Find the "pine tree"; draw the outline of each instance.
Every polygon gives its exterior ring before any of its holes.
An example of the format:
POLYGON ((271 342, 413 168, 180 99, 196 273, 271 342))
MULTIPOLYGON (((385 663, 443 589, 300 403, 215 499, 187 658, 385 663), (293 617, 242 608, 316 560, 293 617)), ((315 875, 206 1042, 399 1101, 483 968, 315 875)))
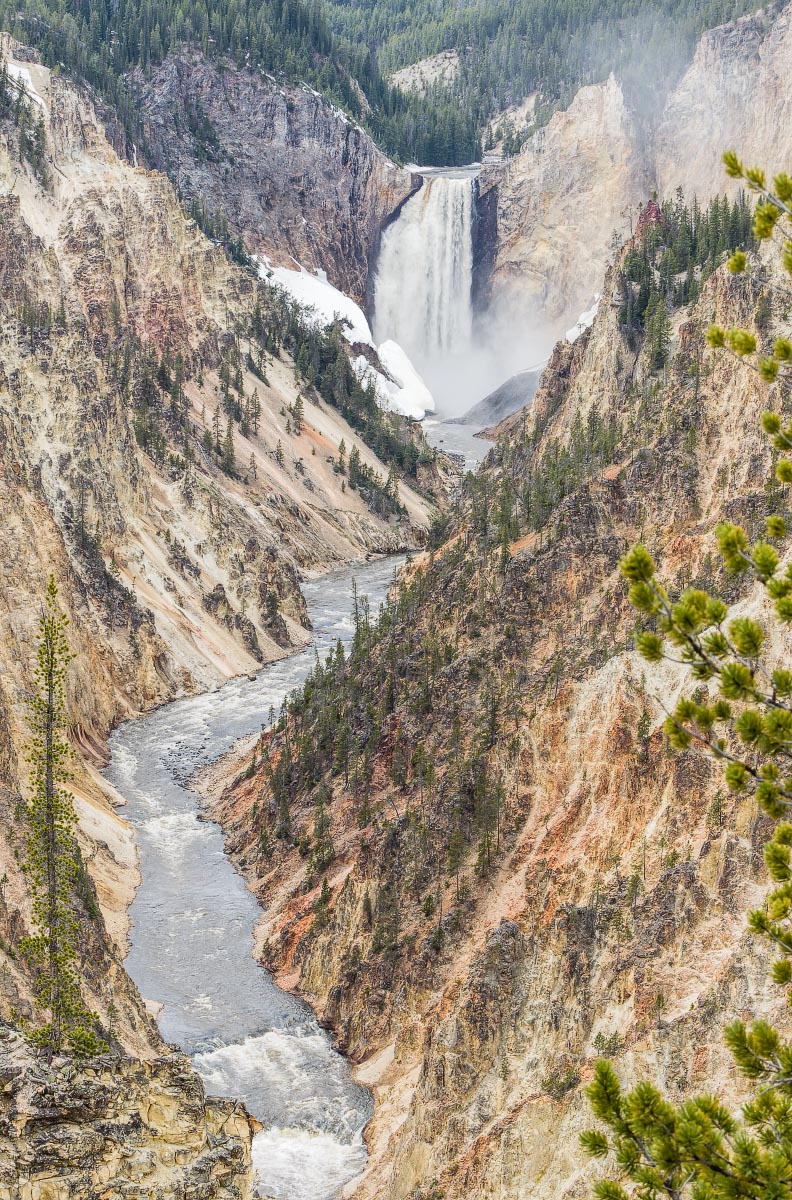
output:
POLYGON ((304 414, 304 402, 301 394, 298 394, 291 409, 293 430, 296 436, 300 436, 303 430, 304 414))
POLYGON ((456 826, 451 835, 448 850, 448 868, 450 872, 455 878, 457 899, 459 899, 459 873, 466 849, 466 842, 461 829, 456 826))
POLYGON ((69 776, 67 766, 71 751, 65 733, 67 722, 65 683, 67 667, 72 658, 66 635, 68 620, 58 609, 55 579, 50 575, 39 625, 35 692, 30 703, 32 738, 30 748, 31 794, 26 806, 29 831, 25 867, 32 893, 35 931, 21 941, 21 949, 35 972, 35 997, 45 1023, 29 1030, 30 1041, 43 1050, 48 1061, 65 1048, 83 1056, 98 1053, 106 1048, 90 1026, 97 1020, 82 1001, 76 954, 78 925, 70 899, 81 866, 76 839, 76 817, 71 794, 64 786, 69 776))
POLYGON ((320 788, 317 800, 313 836, 313 848, 311 858, 312 869, 318 872, 322 871, 330 864, 335 856, 335 849, 331 832, 331 823, 327 808, 327 801, 330 795, 323 784, 320 788))
POLYGON ((261 404, 258 391, 254 389, 250 405, 250 421, 254 435, 258 434, 261 411, 261 404))
POLYGON ((361 475, 362 471, 360 454, 357 446, 353 446, 349 458, 349 463, 348 474, 350 487, 356 488, 361 481, 361 475))
POLYGON ((227 423, 222 450, 222 468, 226 473, 230 475, 234 474, 235 468, 235 456, 233 432, 233 423, 230 414, 227 419, 227 423))
POLYGON ((332 895, 326 875, 323 879, 321 891, 315 905, 315 928, 320 929, 324 928, 327 924, 329 916, 329 907, 332 895))
MULTIPOLYGON (((742 527, 724 522, 716 531, 724 570, 752 578, 764 591, 779 628, 774 639, 754 617, 734 614, 722 599, 702 589, 687 589, 675 602, 657 576, 653 560, 644 545, 636 545, 621 561, 631 603, 652 626, 636 636, 637 649, 650 664, 669 659, 686 664, 692 691, 680 698, 664 726, 675 750, 700 749, 720 764, 726 785, 733 793, 751 793, 776 826, 764 849, 765 862, 775 886, 762 907, 748 915, 751 931, 768 939, 778 957, 771 978, 792 997, 792 825, 787 818, 792 805, 792 671, 771 647, 785 644, 785 631, 792 621, 792 565, 783 568, 775 543, 789 535, 787 519, 773 512, 766 519, 764 537, 752 544, 742 527)), ((725 1029, 725 1040, 741 1073, 755 1085, 752 1096, 739 1115, 710 1095, 694 1096, 676 1107, 646 1080, 624 1093, 612 1064, 599 1060, 588 1093, 594 1112, 608 1131, 590 1130, 581 1137, 584 1148, 595 1158, 614 1153, 622 1181, 603 1180, 594 1187, 599 1200, 627 1200, 628 1195, 675 1200, 781 1200, 792 1197, 792 1047, 763 1019, 748 1028, 738 1020, 725 1029)), ((746 170, 733 153, 725 156, 727 171, 761 196, 753 218, 756 238, 770 239, 779 223, 792 224, 792 179, 779 175, 769 190, 763 170, 746 170)), ((756 337, 746 330, 711 327, 707 339, 713 348, 727 347, 770 381, 791 378, 792 343, 781 337, 770 355, 757 356, 756 337)), ((781 455, 775 466, 775 482, 792 485, 792 421, 784 424, 776 412, 765 412, 761 425, 781 455)), ((746 254, 736 251, 728 265, 740 274, 748 267, 746 254)), ((783 266, 792 275, 792 260, 787 254, 783 266)))

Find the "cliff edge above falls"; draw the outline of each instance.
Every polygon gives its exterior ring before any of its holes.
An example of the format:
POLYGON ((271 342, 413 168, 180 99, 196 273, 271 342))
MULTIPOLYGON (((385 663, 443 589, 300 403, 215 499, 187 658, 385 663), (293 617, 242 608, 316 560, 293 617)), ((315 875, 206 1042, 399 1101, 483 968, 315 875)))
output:
POLYGON ((419 179, 390 161, 359 126, 310 87, 284 84, 261 72, 206 60, 199 54, 186 51, 171 55, 146 78, 136 77, 147 160, 174 179, 184 197, 201 199, 210 213, 225 213, 232 233, 242 237, 249 251, 267 255, 277 265, 323 270, 337 288, 364 304, 369 270, 375 258, 382 226, 415 189, 419 179))

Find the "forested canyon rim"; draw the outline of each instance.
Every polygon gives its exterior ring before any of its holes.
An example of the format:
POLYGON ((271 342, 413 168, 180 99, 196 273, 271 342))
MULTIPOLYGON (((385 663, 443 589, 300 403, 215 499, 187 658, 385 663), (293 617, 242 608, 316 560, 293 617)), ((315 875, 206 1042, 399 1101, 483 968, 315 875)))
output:
POLYGON ((712 533, 724 516, 757 530, 767 505, 768 448, 756 425, 777 392, 743 364, 704 345, 708 322, 749 330, 766 356, 786 328, 785 282, 720 165, 730 144, 775 170, 789 165, 790 5, 745 16, 738 5, 573 6, 562 34, 547 3, 441 5, 430 22, 423 2, 302 5, 87 5, 68 14, 46 0, 0 3, 4 68, 0 73, 0 629, 0 1198, 59 1200, 86 1195, 243 1200, 253 1193, 252 1139, 279 1169, 268 1184, 286 1199, 327 1200, 363 1161, 354 1088, 300 1001, 282 996, 247 957, 252 913, 261 904, 254 958, 313 1008, 374 1098, 365 1172, 347 1194, 418 1200, 580 1196, 603 1174, 577 1146, 591 1119, 583 1089, 603 1051, 627 1082, 650 1076, 675 1099, 708 1087, 737 1107, 745 1094, 720 1035, 727 1018, 764 1015, 788 1034, 789 1016, 744 915, 767 895, 761 851, 770 820, 750 799, 729 797, 702 756, 669 756, 659 724, 683 683, 673 667, 650 673, 631 648, 632 621, 617 563, 641 536, 673 586, 723 587, 745 616, 763 612, 759 590, 717 574, 712 533), (37 926, 25 822, 31 823, 27 701, 34 692, 37 612, 50 573, 70 622, 66 698, 77 828, 68 894, 82 994, 111 1053, 88 1061, 36 1058, 24 1034, 45 1014, 26 936, 37 926), (479 399, 468 350, 489 340, 498 381, 549 354, 536 399, 496 427, 483 469, 468 479, 428 446, 418 425, 382 408, 410 353, 438 390, 461 396, 450 359, 479 399), (132 975, 142 981, 141 955, 219 949, 203 982, 189 962, 178 1003, 157 983, 144 1003, 125 969, 130 907, 143 868, 121 795, 134 776, 130 813, 165 848, 160 880, 175 915, 188 858, 209 889, 180 920, 208 921, 205 945, 160 911, 148 926, 163 946, 133 944, 132 975), (381 348, 342 321, 300 311, 251 258, 309 273, 365 309, 381 348), (337 611, 327 572, 368 556, 410 553, 382 623, 357 594, 337 611), (208 1017, 226 983, 219 947, 229 938, 247 989, 237 1039, 227 993, 221 1034, 208 1017), (221 833, 197 815, 187 775, 200 764, 200 787, 244 881, 224 912, 221 833), (302 684, 270 732, 268 678, 302 684), (233 1075, 255 1108, 206 1096, 206 1087, 233 1088, 233 1075), (156 756, 124 751, 150 729, 162 733, 156 756), (311 631, 305 593, 321 599, 330 624, 311 631), (316 634, 322 653, 306 682, 299 653, 316 634), (743 245, 752 270, 732 276, 723 260, 743 245), (333 1163, 296 1180, 300 1155, 333 1163), (589 309, 575 342, 553 343, 589 309), (265 1029, 260 996, 279 1014, 265 1029), (156 781, 175 805, 156 809, 156 781))

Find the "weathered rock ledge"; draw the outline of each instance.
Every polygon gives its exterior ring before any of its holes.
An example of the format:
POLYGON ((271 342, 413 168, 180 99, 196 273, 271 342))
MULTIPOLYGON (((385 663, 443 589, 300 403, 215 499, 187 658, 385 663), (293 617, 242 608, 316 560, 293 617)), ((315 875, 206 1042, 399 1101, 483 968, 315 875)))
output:
POLYGON ((33 1060, 19 1037, 0 1032, 0 1200, 66 1200, 75 1197, 110 1197, 127 1200, 155 1196, 160 1200, 244 1200, 250 1197, 251 1140, 259 1126, 241 1104, 207 1096, 186 1055, 174 1054, 146 1062, 131 1058, 104 1056, 82 1067, 57 1059, 50 1069, 33 1060))

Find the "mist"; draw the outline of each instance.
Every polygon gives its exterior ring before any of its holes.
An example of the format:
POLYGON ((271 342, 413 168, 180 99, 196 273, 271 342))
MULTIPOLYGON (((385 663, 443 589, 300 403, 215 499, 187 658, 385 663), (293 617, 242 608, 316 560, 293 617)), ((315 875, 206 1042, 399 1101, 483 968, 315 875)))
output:
POLYGON ((512 376, 545 361, 553 341, 537 320, 535 327, 502 313, 474 311, 472 301, 473 266, 472 237, 475 171, 464 172, 432 173, 383 235, 374 284, 374 327, 376 342, 396 341, 405 351, 431 391, 439 420, 460 417, 512 376))
POLYGON ((554 341, 548 333, 543 333, 538 323, 535 328, 507 324, 485 314, 476 320, 471 342, 454 353, 415 364, 434 396, 437 419, 446 420, 464 416, 470 409, 515 375, 542 365, 546 361, 554 341))

